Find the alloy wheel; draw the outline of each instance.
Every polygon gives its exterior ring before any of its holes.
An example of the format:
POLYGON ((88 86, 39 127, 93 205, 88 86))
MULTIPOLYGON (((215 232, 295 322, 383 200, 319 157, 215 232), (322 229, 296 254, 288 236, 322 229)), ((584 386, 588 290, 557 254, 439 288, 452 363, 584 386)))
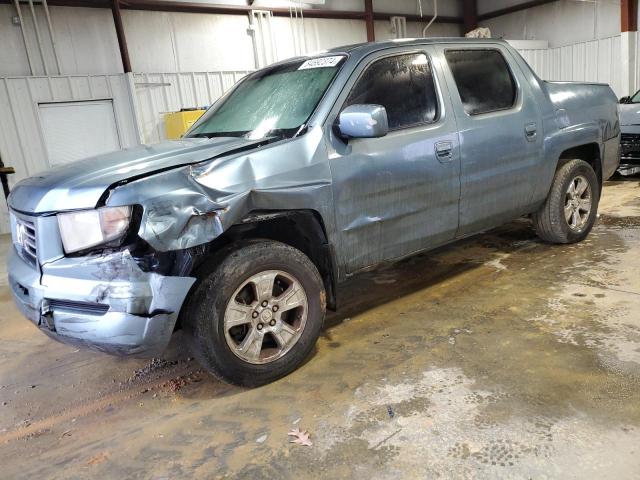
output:
POLYGON ((591 187, 587 179, 581 175, 577 175, 570 183, 565 196, 564 215, 568 225, 573 231, 581 231, 587 225, 592 207, 592 201, 593 197, 591 187))
POLYGON ((306 324, 308 312, 308 305, 306 293, 301 283, 291 274, 278 270, 269 270, 255 274, 242 283, 234 293, 227 305, 224 318, 224 332, 227 343, 233 353, 244 361, 254 364, 263 364, 272 362, 282 357, 298 342, 306 324))

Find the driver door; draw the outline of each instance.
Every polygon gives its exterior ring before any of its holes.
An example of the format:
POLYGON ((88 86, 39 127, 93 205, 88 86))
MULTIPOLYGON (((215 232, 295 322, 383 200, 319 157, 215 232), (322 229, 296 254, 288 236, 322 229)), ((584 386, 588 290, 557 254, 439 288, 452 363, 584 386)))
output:
POLYGON ((454 238, 458 225, 460 190, 460 163, 458 133, 448 97, 442 95, 440 87, 444 82, 437 73, 427 48, 388 50, 374 54, 361 64, 345 87, 328 122, 326 135, 330 168, 332 173, 335 216, 338 235, 340 263, 351 273, 383 261, 400 257, 447 242, 454 238), (334 130, 332 125, 342 109, 352 104, 377 104, 385 107, 389 122, 389 134, 379 138, 352 138, 344 141, 334 130))

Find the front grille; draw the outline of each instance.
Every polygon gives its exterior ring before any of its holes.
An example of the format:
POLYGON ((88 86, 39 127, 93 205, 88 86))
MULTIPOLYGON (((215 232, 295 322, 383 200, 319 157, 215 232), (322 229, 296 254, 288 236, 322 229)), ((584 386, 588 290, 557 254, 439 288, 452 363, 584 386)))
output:
POLYGON ((14 240, 18 249, 19 253, 23 259, 35 266, 37 263, 37 251, 36 230, 35 223, 19 217, 16 217, 16 237, 14 240))
POLYGON ((621 163, 626 164, 640 164, 640 134, 621 133, 620 150, 621 163))
POLYGON ((640 134, 636 134, 622 133, 621 136, 621 144, 640 144, 640 134))
POLYGON ((46 299, 50 308, 54 310, 59 309, 66 310, 83 314, 104 315, 109 309, 109 305, 90 302, 84 302, 67 300, 57 299, 46 299))

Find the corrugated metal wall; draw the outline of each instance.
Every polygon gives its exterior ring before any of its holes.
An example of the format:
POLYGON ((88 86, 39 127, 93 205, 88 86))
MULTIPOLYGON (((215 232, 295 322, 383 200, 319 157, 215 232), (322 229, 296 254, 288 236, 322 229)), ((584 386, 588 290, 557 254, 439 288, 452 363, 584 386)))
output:
POLYGON ((610 37, 558 47, 545 49, 519 49, 519 51, 540 77, 547 80, 582 81, 592 81, 610 84, 618 96, 629 94, 622 91, 621 82, 621 68, 620 35, 610 37))
MULTIPOLYGON (((39 115, 39 104, 43 103, 100 100, 108 99, 112 101, 120 142, 124 148, 138 144, 138 130, 135 119, 128 78, 125 74, 115 75, 37 77, 0 77, 0 153, 6 166, 13 166, 17 174, 9 176, 10 186, 24 178, 50 168, 39 115)), ((0 233, 8 233, 8 214, 5 199, 0 194, 0 233)))
POLYGON ((165 139, 164 120, 164 113, 178 111, 183 108, 189 108, 209 106, 234 84, 250 71, 218 71, 216 72, 161 73, 149 74, 134 74, 135 98, 138 119, 143 143, 154 143, 165 139))
MULTIPOLYGON (((621 13, 620 0, 556 0, 549 2, 528 2, 532 4, 539 3, 543 4, 485 20, 479 22, 481 27, 488 27, 495 38, 541 40, 547 41, 552 48, 614 36, 620 33, 620 26, 621 13)), ((477 0, 479 15, 503 8, 525 3, 525 0, 477 0)))

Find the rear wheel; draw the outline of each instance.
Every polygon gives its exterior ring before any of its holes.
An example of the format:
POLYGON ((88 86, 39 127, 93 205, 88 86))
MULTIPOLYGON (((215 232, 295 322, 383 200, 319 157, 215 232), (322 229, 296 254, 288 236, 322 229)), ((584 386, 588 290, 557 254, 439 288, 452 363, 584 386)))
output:
POLYGON ((314 264, 300 251, 282 243, 270 241, 251 241, 234 249, 215 267, 202 272, 200 282, 190 299, 183 322, 190 347, 194 355, 210 373, 228 382, 246 386, 256 386, 270 382, 291 372, 301 364, 311 351, 319 335, 325 312, 325 294, 322 281, 314 264))
POLYGON ((548 196, 544 204, 533 216, 534 226, 539 237, 546 241, 554 243, 573 243, 583 240, 590 232, 595 222, 599 200, 599 187, 597 177, 591 165, 582 160, 577 159, 569 161, 560 167, 556 173, 548 196))

